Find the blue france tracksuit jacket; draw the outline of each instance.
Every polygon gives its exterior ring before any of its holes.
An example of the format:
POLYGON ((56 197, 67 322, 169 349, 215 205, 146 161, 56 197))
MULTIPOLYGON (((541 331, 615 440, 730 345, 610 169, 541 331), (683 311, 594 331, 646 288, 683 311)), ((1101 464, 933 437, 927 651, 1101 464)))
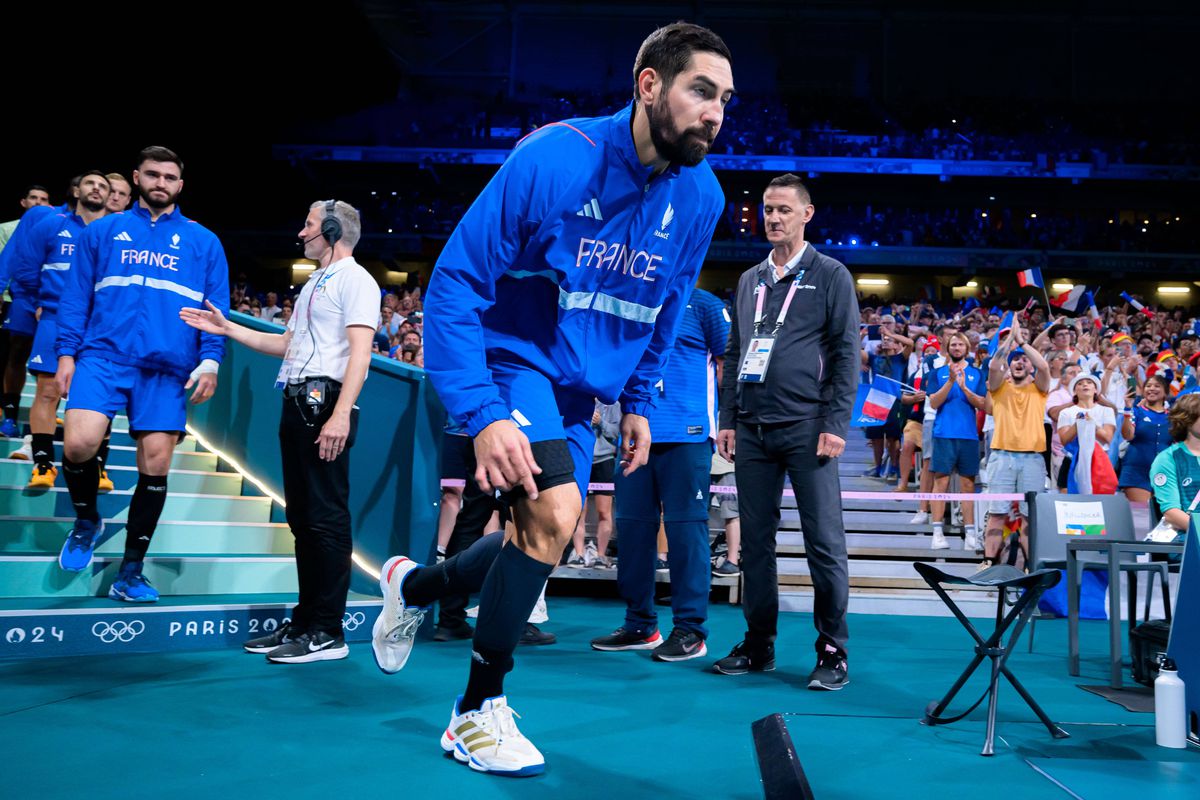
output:
POLYGON ((487 369, 490 362, 528 365, 556 383, 611 403, 619 400, 624 412, 646 415, 653 406, 662 369, 724 203, 722 191, 707 162, 691 168, 672 165, 657 177, 639 162, 631 133, 631 106, 610 117, 576 119, 545 126, 520 142, 462 219, 439 257, 425 300, 426 369, 449 413, 473 436, 491 423, 511 415, 487 369))
POLYGON ((32 228, 31 234, 18 243, 13 266, 14 274, 27 284, 29 275, 37 276, 37 287, 35 305, 41 307, 45 315, 55 313, 79 243, 87 226, 79 215, 72 212, 62 212, 41 217, 32 228))
POLYGON ((14 296, 25 296, 31 300, 37 295, 40 263, 33 269, 18 270, 17 256, 32 233, 38 222, 46 216, 56 213, 73 213, 69 206, 65 205, 56 207, 46 206, 33 206, 25 211, 2 252, 0 250, 0 291, 7 287, 14 296))
POLYGON ((180 321, 178 313, 181 307, 203 308, 206 299, 222 310, 229 307, 228 267, 222 246, 214 233, 175 210, 152 221, 148 210, 138 205, 127 211, 103 217, 85 228, 59 304, 56 349, 57 356, 98 356, 117 363, 187 377, 202 359, 222 360, 224 352, 224 337, 199 332, 180 321))

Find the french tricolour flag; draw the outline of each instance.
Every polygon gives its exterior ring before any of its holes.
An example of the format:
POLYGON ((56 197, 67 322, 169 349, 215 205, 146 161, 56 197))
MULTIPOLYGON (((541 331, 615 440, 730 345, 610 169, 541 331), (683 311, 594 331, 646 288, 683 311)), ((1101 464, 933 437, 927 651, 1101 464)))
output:
POLYGON ((888 380, 880 380, 867 384, 859 384, 852 416, 852 427, 871 427, 884 424, 892 410, 900 389, 900 385, 888 380))
POLYGON ((1018 273, 1017 278, 1020 287, 1029 287, 1044 288, 1044 283, 1040 268, 1031 268, 1018 273))
POLYGON ((1141 303, 1135 299, 1126 292, 1122 292, 1121 297, 1131 306, 1136 310, 1144 314, 1149 317, 1153 317, 1154 313, 1152 310, 1148 309, 1141 303))

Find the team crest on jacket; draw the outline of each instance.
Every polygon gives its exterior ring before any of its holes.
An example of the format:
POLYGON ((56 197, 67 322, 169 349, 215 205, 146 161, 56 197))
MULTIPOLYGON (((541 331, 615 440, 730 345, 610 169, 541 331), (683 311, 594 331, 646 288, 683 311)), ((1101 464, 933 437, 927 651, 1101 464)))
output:
POLYGON ((170 248, 175 249, 179 249, 180 235, 177 233, 172 236, 171 241, 170 248))
POLYGON ((674 221, 674 211, 672 206, 669 202, 665 211, 658 231, 655 231, 653 235, 664 240, 669 239, 670 234, 664 230, 674 221))

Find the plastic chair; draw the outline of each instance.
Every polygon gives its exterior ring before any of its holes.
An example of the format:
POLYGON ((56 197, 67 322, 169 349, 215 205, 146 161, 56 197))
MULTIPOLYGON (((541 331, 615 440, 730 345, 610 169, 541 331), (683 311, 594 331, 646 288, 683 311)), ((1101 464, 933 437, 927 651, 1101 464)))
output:
MULTIPOLYGON (((1124 495, 1080 495, 1028 492, 1026 496, 1030 512, 1029 527, 1030 566, 1034 569, 1066 569, 1067 543, 1074 537, 1063 534, 1058 528, 1056 503, 1100 503, 1103 509, 1106 538, 1125 541, 1135 541, 1141 538, 1134 525, 1132 509, 1124 495)), ((1137 573, 1150 573, 1142 620, 1149 620, 1154 576, 1159 578, 1166 620, 1171 620, 1169 565, 1165 562, 1137 562, 1135 554, 1123 554, 1120 569, 1128 578, 1127 608, 1128 622, 1131 629, 1136 625, 1137 589, 1137 573)), ((1107 570, 1107 562, 1099 553, 1079 553, 1078 560, 1082 569, 1107 570)), ((1036 614, 1032 621, 1028 651, 1033 652, 1037 618, 1036 614)), ((1079 587, 1069 587, 1067 592, 1078 591, 1079 587)), ((1110 576, 1110 581, 1118 580, 1118 576, 1110 576)))

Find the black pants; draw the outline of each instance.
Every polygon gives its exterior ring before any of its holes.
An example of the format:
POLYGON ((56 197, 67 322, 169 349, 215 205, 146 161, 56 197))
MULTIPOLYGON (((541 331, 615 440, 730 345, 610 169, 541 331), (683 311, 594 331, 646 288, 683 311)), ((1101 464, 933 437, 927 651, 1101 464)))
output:
MULTIPOLYGON (((475 480, 473 467, 467 474, 460 510, 446 548, 446 559, 467 549, 484 535, 486 526, 493 512, 500 508, 500 504, 493 494, 484 493, 475 480)), ((439 600, 439 613, 438 624, 443 627, 456 627, 466 623, 466 609, 469 602, 469 594, 448 594, 439 600)), ((467 462, 474 464, 473 448, 467 462)), ((466 446, 471 447, 471 439, 466 446)))
POLYGON ((780 520, 780 507, 785 474, 790 479, 796 498, 814 590, 814 624, 818 633, 816 648, 819 653, 829 643, 845 654, 848 631, 846 616, 849 595, 847 553, 838 472, 838 458, 817 458, 816 450, 824 419, 815 419, 762 427, 739 422, 736 431, 736 477, 742 533, 743 608, 747 623, 746 646, 755 651, 775 642, 779 604, 776 553, 776 536, 780 520))
POLYGON ((322 461, 315 441, 332 411, 336 396, 328 398, 323 410, 317 414, 308 406, 300 407, 306 399, 302 396, 295 399, 284 398, 279 431, 287 521, 295 538, 295 556, 300 597, 292 615, 292 624, 301 630, 323 631, 336 636, 342 635, 342 624, 350 582, 352 545, 349 499, 349 454, 356 435, 358 411, 351 412, 349 437, 341 454, 333 461, 322 461))

